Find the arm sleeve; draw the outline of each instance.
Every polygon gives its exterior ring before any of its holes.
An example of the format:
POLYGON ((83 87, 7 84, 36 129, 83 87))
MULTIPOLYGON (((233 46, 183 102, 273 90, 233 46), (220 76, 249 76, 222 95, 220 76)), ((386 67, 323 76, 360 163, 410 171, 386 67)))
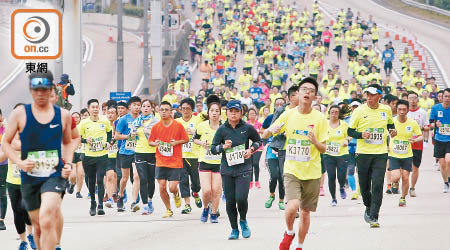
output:
POLYGON ((362 139, 362 134, 361 132, 357 132, 356 129, 352 128, 349 127, 347 131, 348 135, 349 136, 356 139, 362 139))
POLYGON ((391 124, 387 124, 387 126, 388 130, 393 129, 395 129, 395 125, 393 123, 391 124))
POLYGON ((112 131, 111 130, 107 132, 107 142, 110 142, 112 138, 112 131))
POLYGON ((224 152, 223 145, 222 146, 223 138, 222 132, 223 130, 221 126, 217 131, 213 139, 211 146, 211 150, 212 154, 219 154, 223 152, 224 152))

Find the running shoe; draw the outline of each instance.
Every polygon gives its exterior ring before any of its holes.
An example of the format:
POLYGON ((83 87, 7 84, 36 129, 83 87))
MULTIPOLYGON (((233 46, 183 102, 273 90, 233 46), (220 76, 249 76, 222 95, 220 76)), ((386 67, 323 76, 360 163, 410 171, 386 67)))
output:
POLYGON ((325 196, 324 190, 323 187, 320 187, 320 196, 325 196))
POLYGON ((354 192, 352 195, 351 201, 352 200, 358 200, 358 193, 354 192))
POLYGON ((278 205, 280 210, 285 210, 285 203, 281 201, 278 203, 278 205))
POLYGON ((105 194, 103 198, 103 202, 106 202, 109 198, 107 194, 105 194))
POLYGON ((105 202, 105 206, 109 208, 113 208, 113 205, 114 203, 112 198, 110 198, 105 202))
POLYGON ((149 206, 146 204, 144 204, 143 209, 142 215, 150 215, 151 214, 150 211, 149 206))
POLYGON ((182 207, 181 206, 182 204, 181 199, 179 195, 180 194, 178 194, 174 196, 174 199, 176 208, 182 207))
POLYGON ((95 216, 97 212, 96 210, 97 206, 97 205, 96 201, 91 201, 91 206, 89 212, 90 216, 95 216))
POLYGON ((28 248, 28 243, 24 241, 22 241, 19 246, 18 250, 27 250, 28 248))
POLYGON ((209 213, 209 209, 210 211, 209 206, 208 208, 204 208, 202 212, 201 219, 200 217, 201 222, 207 222, 209 213))
POLYGON ((252 189, 254 185, 254 182, 253 181, 251 182, 250 183, 249 189, 252 189))
POLYGON ((259 189, 261 188, 261 186, 259 182, 260 181, 256 181, 255 183, 255 187, 259 189))
POLYGON ((290 248, 290 246, 295 236, 295 234, 291 235, 288 235, 285 231, 281 244, 280 242, 279 250, 289 250, 290 248))
POLYGON ((3 220, 0 220, 0 230, 6 230, 6 225, 5 225, 3 220))
POLYGON ((102 205, 99 205, 97 208, 97 214, 100 215, 105 215, 105 212, 102 205))
POLYGON ((251 231, 246 220, 244 221, 240 220, 239 222, 242 232, 242 237, 245 238, 249 238, 251 235, 251 231))
POLYGON ((443 193, 448 193, 449 191, 449 185, 446 183, 444 183, 443 193))
POLYGON ((173 211, 171 209, 167 209, 165 213, 163 214, 162 218, 169 218, 173 216, 173 211))
POLYGON ((136 211, 140 210, 140 208, 139 204, 138 204, 134 202, 133 202, 130 207, 131 211, 134 212, 138 212, 136 211))
POLYGON ((120 212, 125 212, 124 197, 119 197, 117 204, 117 211, 120 212))
POLYGON ((394 183, 392 186, 392 190, 391 188, 392 194, 399 194, 399 187, 398 183, 394 183))
POLYGON ((345 189, 344 188, 340 188, 340 193, 341 199, 346 199, 347 195, 345 189))
POLYGON ((218 218, 217 214, 211 214, 210 218, 210 222, 213 223, 218 223, 218 218))
POLYGON ((128 203, 127 202, 127 194, 126 190, 124 190, 123 201, 124 204, 128 203))
POLYGON ((192 213, 192 209, 190 205, 188 204, 186 204, 185 207, 181 212, 183 214, 190 214, 192 213))
POLYGON ((392 184, 388 184, 387 187, 386 193, 388 194, 392 194, 391 185, 392 184))
POLYGON ((228 240, 235 240, 239 239, 239 230, 237 229, 232 229, 232 231, 228 238, 228 240))
POLYGON ((370 227, 371 228, 379 228, 380 226, 380 225, 377 219, 372 218, 370 222, 369 221, 370 227))
POLYGON ((148 205, 150 214, 152 214, 154 212, 154 208, 151 200, 150 202, 149 200, 148 205))
POLYGON ((337 206, 337 200, 333 199, 335 200, 332 200, 331 205, 333 207, 337 206))
POLYGON ((366 208, 364 215, 364 219, 366 223, 370 223, 371 219, 370 215, 369 214, 369 210, 370 212, 369 208, 366 208))
POLYGON ((31 249, 35 250, 37 248, 34 240, 34 236, 31 234, 30 233, 27 237, 27 239, 31 248, 31 249))
POLYGON ((416 197, 416 195, 415 188, 410 188, 409 193, 411 198, 412 197, 416 197))
POLYGON ((83 198, 83 197, 80 192, 77 192, 76 194, 76 198, 80 199, 83 198))
POLYGON ((57 250, 62 250, 60 246, 58 246, 54 249, 57 250))
POLYGON ((198 194, 199 193, 192 193, 193 198, 194 196, 195 203, 198 208, 202 208, 202 201, 198 194))
POLYGON ((271 208, 272 205, 275 198, 274 196, 269 196, 269 199, 266 201, 265 206, 267 208, 271 208))
POLYGON ((406 206, 406 199, 404 198, 400 198, 399 202, 399 206, 402 207, 406 206))
POLYGON ((68 185, 67 191, 69 194, 73 194, 75 185, 71 183, 68 185))

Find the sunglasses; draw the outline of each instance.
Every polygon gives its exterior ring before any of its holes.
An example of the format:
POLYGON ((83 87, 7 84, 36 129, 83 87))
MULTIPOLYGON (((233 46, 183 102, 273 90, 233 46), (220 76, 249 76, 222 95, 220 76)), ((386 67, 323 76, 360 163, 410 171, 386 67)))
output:
POLYGON ((30 87, 33 88, 45 87, 46 88, 51 87, 53 84, 49 79, 45 78, 32 78, 30 81, 30 87))

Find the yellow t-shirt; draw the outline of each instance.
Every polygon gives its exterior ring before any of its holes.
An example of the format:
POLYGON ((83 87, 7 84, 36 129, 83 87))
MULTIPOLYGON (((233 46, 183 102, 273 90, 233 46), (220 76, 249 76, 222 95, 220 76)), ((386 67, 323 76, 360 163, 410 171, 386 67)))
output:
POLYGON ((90 136, 92 139, 92 144, 86 143, 85 155, 89 157, 99 157, 108 154, 107 147, 107 132, 112 131, 112 127, 107 119, 100 117, 98 121, 93 121, 89 118, 82 120, 79 125, 79 130, 80 134, 83 139, 88 139, 90 136))
MULTIPOLYGON (((12 184, 17 185, 21 185, 20 169, 19 168, 12 160, 8 159, 8 166, 7 177, 6 182, 12 184)), ((20 154, 21 153, 17 152, 17 155, 20 156, 20 154)))
MULTIPOLYGON (((193 135, 189 135, 189 142, 186 143, 182 145, 183 157, 184 158, 190 158, 188 159, 194 158, 198 158, 199 150, 199 146, 193 143, 193 135)), ((198 126, 198 125, 201 121, 201 119, 197 116, 192 116, 190 120, 186 122, 187 121, 184 121, 182 117, 176 119, 176 121, 180 122, 186 130, 187 128, 191 129, 193 133, 194 132, 198 126)), ((194 166, 192 167, 196 167, 198 166, 194 166)))
POLYGON ((335 128, 330 127, 329 125, 328 132, 328 139, 326 142, 326 152, 325 154, 332 156, 341 156, 349 154, 348 148, 347 146, 343 146, 343 144, 347 139, 347 134, 348 126, 346 122, 341 120, 339 126, 335 128))
POLYGON ((303 180, 319 179, 322 175, 321 170, 321 166, 320 153, 315 146, 310 143, 307 136, 309 131, 313 131, 316 137, 319 142, 324 142, 328 140, 328 124, 324 115, 320 112, 314 109, 308 114, 300 114, 297 109, 291 109, 285 111, 275 122, 272 126, 284 125, 281 128, 280 133, 285 133, 286 137, 286 158, 284 168, 284 173, 295 175, 298 179, 303 180))
MULTIPOLYGON (((216 132, 216 130, 214 130, 210 127, 209 120, 200 123, 197 128, 196 133, 196 137, 200 136, 199 140, 208 142, 210 144, 212 142, 216 132)), ((200 162, 204 162, 210 164, 220 164, 221 162, 221 154, 215 155, 212 154, 210 149, 206 149, 203 147, 199 146, 199 154, 198 161, 200 162)))
POLYGON ((387 126, 389 124, 393 124, 391 107, 380 103, 378 109, 371 109, 367 104, 363 104, 363 105, 354 110, 350 122, 349 127, 354 129, 358 132, 370 132, 371 134, 370 139, 357 139, 357 148, 356 153, 365 154, 383 154, 387 153, 387 137, 388 133, 387 126))
POLYGON ((138 153, 156 153, 156 147, 153 147, 149 145, 148 140, 149 137, 151 132, 151 128, 157 123, 160 121, 155 117, 152 118, 142 122, 142 124, 137 130, 137 134, 138 138, 136 143, 135 152, 138 153))
POLYGON ((417 122, 413 119, 407 118, 406 122, 401 123, 396 116, 393 120, 397 131, 397 136, 390 139, 389 148, 389 156, 397 158, 408 158, 413 156, 411 145, 409 141, 414 136, 421 136, 422 132, 417 122))
POLYGON ((421 98, 418 103, 419 107, 420 107, 426 111, 432 110, 430 109, 434 106, 435 102, 433 99, 429 98, 426 100, 422 98, 421 98))

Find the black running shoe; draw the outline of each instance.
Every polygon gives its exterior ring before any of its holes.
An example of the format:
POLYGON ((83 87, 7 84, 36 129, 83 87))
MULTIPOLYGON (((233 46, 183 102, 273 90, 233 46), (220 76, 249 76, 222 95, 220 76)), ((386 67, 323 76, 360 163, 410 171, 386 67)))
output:
POLYGON ((91 201, 91 206, 89 211, 90 215, 91 216, 95 216, 97 212, 96 210, 97 206, 97 205, 96 201, 91 201))

